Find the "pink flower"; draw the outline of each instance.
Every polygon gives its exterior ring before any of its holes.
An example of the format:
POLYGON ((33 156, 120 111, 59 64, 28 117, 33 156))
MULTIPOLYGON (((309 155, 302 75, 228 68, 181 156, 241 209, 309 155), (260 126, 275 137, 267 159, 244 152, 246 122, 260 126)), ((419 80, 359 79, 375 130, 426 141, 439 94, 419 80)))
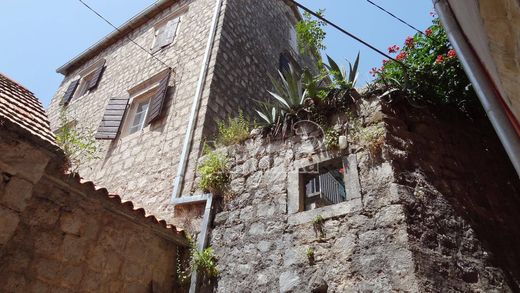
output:
POLYGON ((429 12, 429 14, 431 17, 435 17, 436 16, 436 12, 432 10, 432 11, 429 12))
POLYGON ((407 56, 406 52, 403 51, 399 53, 396 57, 397 60, 401 60, 406 58, 407 56))
POLYGON ((385 59, 383 61, 382 59, 383 66, 389 62, 389 60, 385 59))
POLYGON ((374 77, 380 72, 378 68, 374 67, 369 71, 369 74, 373 76, 374 77))
POLYGON ((455 57, 456 56, 456 52, 452 49, 450 49, 447 54, 446 56, 449 58, 455 57))
POLYGON ((412 37, 410 36, 408 36, 405 41, 405 43, 406 47, 410 48, 414 46, 414 41, 412 37))
POLYGON ((341 168, 337 171, 341 174, 344 174, 344 168, 341 168))
POLYGON ((388 47, 388 52, 391 53, 395 53, 400 50, 399 46, 395 45, 391 45, 393 46, 388 47))
POLYGON ((426 37, 427 35, 428 37, 431 36, 432 32, 433 31, 429 28, 425 30, 426 37))
POLYGON ((435 64, 442 63, 443 61, 443 57, 442 55, 438 55, 435 61, 435 64))

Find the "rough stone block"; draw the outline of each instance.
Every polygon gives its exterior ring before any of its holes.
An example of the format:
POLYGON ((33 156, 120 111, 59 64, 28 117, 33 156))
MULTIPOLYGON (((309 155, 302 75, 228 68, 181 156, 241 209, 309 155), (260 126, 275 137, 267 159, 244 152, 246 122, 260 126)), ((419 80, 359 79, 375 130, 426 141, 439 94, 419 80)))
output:
POLYGON ((297 272, 293 271, 284 271, 286 272, 282 272, 279 278, 279 292, 283 293, 286 292, 290 292, 297 287, 300 283, 300 278, 297 272))
POLYGON ((11 239, 17 228, 20 221, 19 215, 15 212, 9 209, 4 208, 0 206, 0 245, 4 245, 11 239))
POLYGON ((10 177, 10 179, 5 189, 5 193, 1 200, 1 203, 8 207, 12 209, 20 212, 24 210, 27 204, 26 202, 32 195, 33 185, 32 183, 17 176, 10 177))

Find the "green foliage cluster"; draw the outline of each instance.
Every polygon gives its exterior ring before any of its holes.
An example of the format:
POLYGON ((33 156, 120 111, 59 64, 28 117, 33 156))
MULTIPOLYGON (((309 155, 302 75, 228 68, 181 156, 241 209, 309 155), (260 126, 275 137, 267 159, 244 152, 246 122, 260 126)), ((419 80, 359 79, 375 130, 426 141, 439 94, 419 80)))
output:
POLYGON ((262 125, 266 128, 275 136, 281 133, 283 137, 291 125, 300 120, 311 120, 323 126, 327 124, 326 118, 328 113, 333 113, 339 109, 344 109, 348 103, 352 101, 358 68, 359 60, 359 53, 354 63, 349 65, 349 71, 340 68, 332 58, 328 58, 329 63, 320 74, 314 75, 306 68, 301 75, 290 66, 288 71, 283 73, 279 72, 278 78, 271 77, 274 90, 269 92, 271 100, 264 102, 258 102, 259 106, 256 111, 260 118, 262 125))
MULTIPOLYGON (((325 38, 326 34, 322 28, 327 24, 320 20, 312 18, 312 15, 307 12, 303 12, 303 19, 296 24, 295 28, 297 37, 298 47, 301 54, 311 54, 315 56, 319 56, 319 50, 324 50, 326 48, 323 42, 325 38)), ((322 16, 325 10, 319 10, 317 14, 322 16)))
POLYGON ((216 258, 212 249, 213 248, 209 247, 199 251, 194 248, 192 258, 192 269, 210 278, 217 277, 219 272, 216 266, 216 258))
POLYGON ((395 45, 389 47, 389 53, 396 54, 395 58, 404 64, 406 68, 396 62, 384 60, 381 69, 373 68, 372 73, 376 78, 376 82, 401 89, 406 93, 410 101, 416 104, 449 104, 463 110, 465 105, 477 101, 475 93, 456 55, 438 18, 434 18, 432 25, 423 34, 417 33, 412 37, 408 37, 401 48, 395 45))
POLYGON ((97 141, 95 139, 95 134, 94 130, 85 128, 77 127, 75 121, 68 118, 64 110, 60 111, 60 126, 56 132, 55 131, 56 142, 63 151, 68 161, 68 169, 73 173, 77 172, 81 166, 91 160, 95 159, 98 149, 97 141))
POLYGON ((200 176, 199 187, 205 191, 208 191, 216 194, 220 194, 226 190, 230 180, 230 174, 227 164, 228 159, 226 155, 220 152, 216 151, 210 151, 205 157, 202 163, 197 166, 197 171, 200 176))
POLYGON ((177 279, 180 285, 183 286, 189 284, 192 272, 195 271, 207 277, 212 278, 218 276, 219 272, 216 266, 216 258, 213 251, 211 247, 206 248, 201 251, 198 250, 195 243, 188 237, 189 245, 189 255, 187 255, 187 258, 183 258, 179 249, 177 251, 177 279))
POLYGON ((340 135, 338 131, 332 128, 330 128, 326 130, 325 129, 324 147, 325 145, 326 149, 331 150, 338 149, 339 147, 339 137, 340 135))
POLYGON ((227 146, 240 143, 248 138, 251 130, 251 125, 255 125, 249 119, 245 117, 242 111, 240 111, 238 116, 233 118, 228 117, 227 121, 222 121, 218 122, 217 127, 218 132, 216 140, 217 144, 227 146))
POLYGON ((313 265, 315 262, 315 254, 314 250, 310 247, 308 247, 305 252, 310 264, 313 265))
POLYGON ((313 228, 316 235, 316 237, 320 238, 320 239, 325 237, 325 233, 323 229, 324 219, 321 215, 318 215, 314 217, 312 221, 313 228))

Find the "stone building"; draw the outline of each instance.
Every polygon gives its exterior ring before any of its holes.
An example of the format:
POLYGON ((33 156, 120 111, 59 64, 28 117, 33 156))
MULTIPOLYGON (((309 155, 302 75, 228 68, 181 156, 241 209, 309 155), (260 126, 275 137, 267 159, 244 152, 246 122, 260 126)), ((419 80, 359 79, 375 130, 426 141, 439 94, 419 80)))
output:
POLYGON ((159 1, 126 23, 117 31, 109 35, 58 69, 65 77, 49 106, 49 115, 52 129, 58 129, 60 112, 64 111, 75 120, 78 127, 90 127, 97 130, 96 136, 99 140, 99 158, 80 168, 81 175, 98 183, 167 219, 173 215, 170 203, 173 186, 181 186, 184 180, 184 189, 175 191, 177 196, 191 193, 196 161, 200 154, 204 137, 211 139, 216 127, 216 123, 230 115, 236 115, 240 109, 247 113, 252 112, 253 99, 263 99, 270 87, 269 74, 274 75, 281 64, 291 62, 296 66, 304 66, 305 62, 297 53, 296 38, 294 26, 299 16, 295 8, 284 1, 272 0, 258 1, 229 0, 225 1, 205 0, 180 0, 176 1, 159 1), (180 162, 179 155, 186 149, 186 169, 178 171, 180 162), (188 133, 191 128, 191 116, 194 111, 192 139, 188 133))
MULTIPOLYGON (((398 100, 382 101, 376 93, 366 94, 354 103, 362 130, 367 128, 375 144, 369 146, 353 142, 345 149, 333 151, 316 148, 308 132, 273 142, 254 135, 244 143, 220 150, 229 157, 232 196, 223 199, 201 194, 196 190, 197 177, 194 171, 199 160, 203 139, 214 134, 216 122, 241 110, 252 112, 252 99, 263 99, 271 85, 268 76, 288 63, 301 68, 310 62, 297 54, 294 26, 299 14, 289 2, 278 0, 182 0, 160 1, 57 70, 66 75, 49 108, 52 129, 58 129, 62 110, 80 127, 94 127, 100 148, 99 157, 79 169, 82 176, 102 185, 169 222, 179 216, 171 203, 171 196, 187 202, 206 203, 200 232, 202 243, 207 238, 217 257, 220 274, 211 286, 202 286, 200 291, 237 292, 376 292, 399 291, 407 292, 478 291, 514 292, 519 290, 520 231, 516 225, 520 184, 485 116, 472 121, 443 109, 416 109, 398 100), (342 185, 321 185, 331 177, 342 185), (327 187, 338 192, 324 196, 327 187)), ((336 126, 344 131, 350 122, 338 114, 336 126)), ((187 225, 200 224, 198 220, 187 218, 187 225)))
POLYGON ((178 262, 182 257, 188 244, 183 232, 141 209, 135 208, 130 201, 122 201, 118 195, 108 193, 106 189, 97 187, 90 181, 85 181, 76 176, 64 173, 64 154, 55 143, 43 107, 31 92, 4 76, 0 75, 0 283, 0 292, 151 292, 177 292, 180 288, 176 276, 178 262))

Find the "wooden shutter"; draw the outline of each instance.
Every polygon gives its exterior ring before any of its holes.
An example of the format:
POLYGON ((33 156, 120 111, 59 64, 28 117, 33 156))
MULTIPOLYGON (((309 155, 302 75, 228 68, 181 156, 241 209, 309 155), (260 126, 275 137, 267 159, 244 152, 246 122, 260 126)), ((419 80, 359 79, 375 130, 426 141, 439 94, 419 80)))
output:
POLYGON ((63 105, 67 105, 69 103, 73 96, 77 88, 80 81, 80 79, 77 79, 70 83, 63 97, 62 102, 63 105))
POLYGON ((103 61, 95 70, 92 74, 93 74, 91 79, 89 80, 89 84, 87 85, 87 89, 90 90, 96 88, 100 80, 105 67, 104 66, 106 61, 104 59, 103 61))
POLYGON ((176 18, 171 20, 167 23, 166 28, 166 35, 163 42, 162 47, 164 47, 172 43, 176 35, 177 28, 179 21, 179 17, 176 18))
POLYGON ((165 101, 170 75, 170 71, 168 71, 166 75, 160 82, 156 93, 151 98, 145 123, 145 126, 149 124, 159 117, 161 116, 163 107, 165 101))
POLYGON ((163 43, 165 42, 166 34, 166 25, 164 25, 156 29, 155 35, 154 44, 152 48, 152 53, 154 53, 158 51, 163 47, 163 43))
POLYGON ((102 119, 101 123, 98 128, 96 135, 95 134, 96 139, 107 139, 112 140, 118 135, 122 121, 126 111, 129 97, 118 97, 116 98, 111 98, 109 101, 102 119))

